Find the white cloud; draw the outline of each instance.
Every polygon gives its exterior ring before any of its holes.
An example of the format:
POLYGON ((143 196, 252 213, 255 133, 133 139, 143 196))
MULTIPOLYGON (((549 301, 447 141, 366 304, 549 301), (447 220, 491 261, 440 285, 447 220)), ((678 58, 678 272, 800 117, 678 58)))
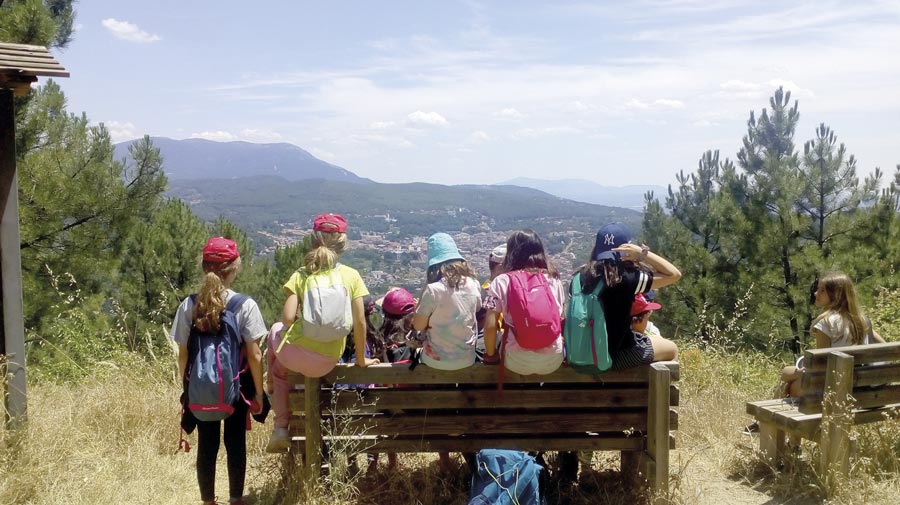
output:
POLYGON ((197 133, 192 133, 189 138, 201 138, 203 139, 221 142, 225 142, 238 140, 238 137, 235 135, 226 131, 217 130, 219 131, 205 131, 197 133))
POLYGON ((370 129, 377 130, 383 130, 390 129, 396 126, 396 122, 392 121, 375 121, 377 122, 372 122, 369 126, 370 129))
POLYGON ((101 122, 107 129, 113 143, 117 143, 138 138, 142 136, 142 134, 138 133, 134 124, 130 122, 110 121, 101 122))
POLYGON ((149 43, 161 40, 160 36, 143 31, 136 25, 130 22, 117 20, 113 18, 108 18, 101 21, 102 25, 106 28, 115 36, 121 39, 133 42, 149 43))
POLYGON ((279 133, 274 131, 261 129, 247 128, 240 131, 238 135, 241 140, 245 140, 250 142, 269 143, 280 142, 284 140, 284 137, 279 133))
POLYGON ((673 109, 684 109, 685 105, 682 101, 678 100, 670 99, 658 99, 653 102, 654 106, 655 105, 673 109))
POLYGON ((552 135, 556 135, 575 134, 582 133, 582 130, 578 128, 570 126, 554 126, 556 127, 530 128, 522 128, 512 133, 512 138, 516 140, 530 139, 552 135))
POLYGON ((436 112, 425 112, 418 110, 407 116, 410 122, 417 124, 423 124, 435 126, 448 124, 447 120, 443 116, 436 112))
POLYGON ((521 112, 514 108, 505 108, 501 110, 494 113, 495 117, 507 119, 520 119, 524 117, 524 116, 521 112))
POLYGON ((490 135, 483 131, 479 130, 470 134, 468 138, 468 142, 472 144, 481 144, 490 141, 491 139, 490 135))
POLYGON ((637 109, 644 110, 649 109, 650 105, 635 98, 632 98, 625 103, 625 107, 629 109, 637 109))

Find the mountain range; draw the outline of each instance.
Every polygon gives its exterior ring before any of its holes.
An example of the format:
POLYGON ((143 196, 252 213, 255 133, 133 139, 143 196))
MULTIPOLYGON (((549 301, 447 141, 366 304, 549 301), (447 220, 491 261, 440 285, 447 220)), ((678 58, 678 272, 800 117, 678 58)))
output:
MULTIPOLYGON (((152 137, 153 145, 159 149, 164 159, 164 169, 169 180, 204 179, 229 179, 256 176, 277 176, 290 181, 310 179, 322 179, 353 183, 370 183, 369 179, 362 178, 348 170, 321 160, 296 145, 285 143, 260 144, 240 141, 218 142, 197 138, 178 140, 162 137, 152 137)), ((135 140, 116 144, 114 152, 116 159, 128 158, 128 149, 135 140)))
POLYGON ((533 188, 559 197, 580 202, 642 210, 645 204, 645 194, 651 190, 657 197, 661 197, 668 193, 665 186, 653 185, 605 186, 591 181, 580 179, 569 179, 551 180, 517 177, 498 184, 533 188))

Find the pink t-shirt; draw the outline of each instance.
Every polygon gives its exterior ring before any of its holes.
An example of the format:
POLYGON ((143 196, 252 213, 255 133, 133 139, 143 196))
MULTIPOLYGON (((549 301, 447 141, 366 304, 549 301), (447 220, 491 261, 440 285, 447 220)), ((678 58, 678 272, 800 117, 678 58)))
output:
MULTIPOLYGON (((508 312, 509 276, 505 273, 496 277, 489 286, 484 303, 485 308, 502 314, 504 323, 508 326, 508 330, 505 334, 506 341, 505 346, 506 351, 504 361, 507 368, 516 373, 525 375, 530 374, 546 374, 551 373, 559 367, 563 361, 564 343, 562 334, 549 346, 535 350, 522 348, 517 342, 512 320, 508 312)), ((561 320, 564 315, 565 299, 565 290, 563 284, 559 279, 545 274, 553 296, 559 307, 561 320)))

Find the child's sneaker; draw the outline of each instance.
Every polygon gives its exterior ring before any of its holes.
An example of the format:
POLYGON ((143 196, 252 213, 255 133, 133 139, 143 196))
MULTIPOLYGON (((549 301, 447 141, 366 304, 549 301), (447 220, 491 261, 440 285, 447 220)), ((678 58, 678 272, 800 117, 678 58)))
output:
POLYGON ((291 439, 287 428, 278 428, 274 428, 266 447, 266 453, 284 453, 288 451, 291 439))

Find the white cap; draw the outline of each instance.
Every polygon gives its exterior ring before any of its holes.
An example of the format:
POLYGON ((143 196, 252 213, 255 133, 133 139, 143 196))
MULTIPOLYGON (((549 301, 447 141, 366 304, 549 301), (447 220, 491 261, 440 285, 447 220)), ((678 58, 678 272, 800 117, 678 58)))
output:
POLYGON ((496 247, 491 251, 489 261, 500 263, 504 261, 507 251, 507 247, 505 243, 496 247))

